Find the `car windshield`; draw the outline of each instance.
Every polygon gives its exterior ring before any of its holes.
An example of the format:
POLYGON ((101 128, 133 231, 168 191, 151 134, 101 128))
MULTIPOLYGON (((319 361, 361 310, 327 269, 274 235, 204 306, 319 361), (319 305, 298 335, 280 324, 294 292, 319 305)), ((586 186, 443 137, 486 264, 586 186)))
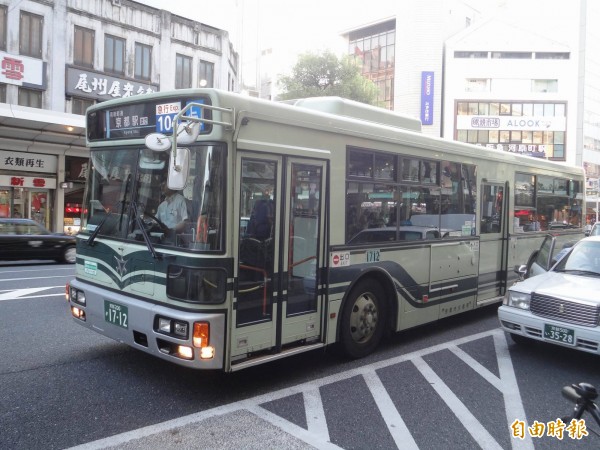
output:
POLYGON ((96 233, 100 236, 143 242, 144 238, 140 225, 144 227, 153 245, 175 246, 192 250, 223 250, 223 233, 224 161, 224 148, 217 146, 208 145, 190 147, 190 171, 185 188, 180 191, 169 190, 167 186, 168 165, 170 152, 153 152, 147 149, 91 150, 91 179, 86 193, 82 233, 96 233))
POLYGON ((591 273, 600 275, 600 241, 581 241, 580 243, 573 247, 572 251, 559 262, 555 269, 556 271, 567 272, 578 272, 591 273))

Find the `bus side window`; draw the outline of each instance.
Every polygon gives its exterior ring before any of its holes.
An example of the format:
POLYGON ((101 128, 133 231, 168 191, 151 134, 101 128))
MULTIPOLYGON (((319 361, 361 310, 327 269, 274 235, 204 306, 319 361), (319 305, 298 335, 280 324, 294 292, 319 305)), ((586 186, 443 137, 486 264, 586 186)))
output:
POLYGON ((502 208, 503 210, 503 185, 482 184, 481 216, 480 231, 481 234, 492 233, 499 233, 501 230, 502 208))

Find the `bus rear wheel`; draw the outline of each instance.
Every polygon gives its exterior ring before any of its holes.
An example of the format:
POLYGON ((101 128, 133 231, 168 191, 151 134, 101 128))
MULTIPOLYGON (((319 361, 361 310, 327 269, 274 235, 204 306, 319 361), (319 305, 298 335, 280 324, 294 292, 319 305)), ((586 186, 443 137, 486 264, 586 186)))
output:
POLYGON ((352 289, 342 313, 340 336, 342 349, 347 356, 354 358, 361 358, 373 352, 380 342, 383 335, 386 314, 384 301, 385 293, 382 287, 373 280, 362 280, 352 289))

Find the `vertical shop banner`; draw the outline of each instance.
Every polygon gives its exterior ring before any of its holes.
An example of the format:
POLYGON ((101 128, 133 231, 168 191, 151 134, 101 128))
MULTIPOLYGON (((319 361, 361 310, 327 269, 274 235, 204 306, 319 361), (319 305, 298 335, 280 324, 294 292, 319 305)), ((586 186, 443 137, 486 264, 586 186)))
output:
POLYGON ((421 79, 421 121, 423 125, 433 125, 433 111, 434 89, 434 72, 428 71, 423 71, 421 79))

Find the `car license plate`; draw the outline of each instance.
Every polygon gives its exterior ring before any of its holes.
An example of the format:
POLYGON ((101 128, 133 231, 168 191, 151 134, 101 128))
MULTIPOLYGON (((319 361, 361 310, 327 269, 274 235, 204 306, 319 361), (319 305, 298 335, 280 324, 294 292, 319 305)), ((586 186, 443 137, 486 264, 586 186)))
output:
POLYGON ((128 328, 128 321, 129 317, 128 313, 128 309, 126 306, 115 303, 105 300, 104 305, 105 321, 109 323, 113 324, 126 329, 128 328))
POLYGON ((567 328, 553 325, 545 324, 544 329, 544 337, 547 339, 571 345, 575 344, 574 334, 574 330, 567 328))

